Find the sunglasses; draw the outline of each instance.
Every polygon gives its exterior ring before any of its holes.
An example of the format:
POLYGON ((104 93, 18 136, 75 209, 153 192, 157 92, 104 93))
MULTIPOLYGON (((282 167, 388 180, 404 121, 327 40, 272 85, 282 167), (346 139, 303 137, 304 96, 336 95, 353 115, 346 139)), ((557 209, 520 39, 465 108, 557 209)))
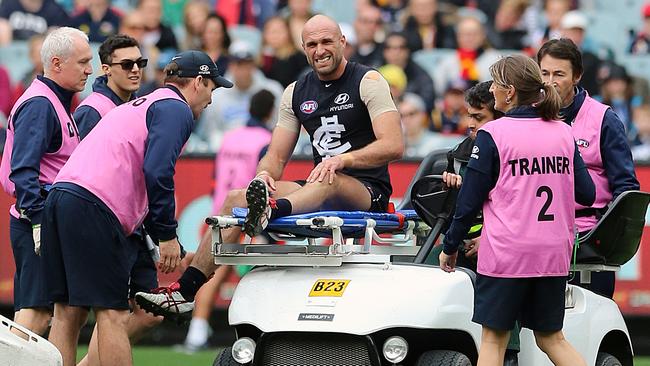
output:
POLYGON ((108 64, 112 66, 115 65, 121 65, 121 68, 126 71, 130 71, 134 68, 132 67, 137 64, 138 68, 142 69, 146 67, 148 63, 148 59, 140 58, 142 59, 134 60, 122 60, 122 61, 118 63, 114 63, 108 64))

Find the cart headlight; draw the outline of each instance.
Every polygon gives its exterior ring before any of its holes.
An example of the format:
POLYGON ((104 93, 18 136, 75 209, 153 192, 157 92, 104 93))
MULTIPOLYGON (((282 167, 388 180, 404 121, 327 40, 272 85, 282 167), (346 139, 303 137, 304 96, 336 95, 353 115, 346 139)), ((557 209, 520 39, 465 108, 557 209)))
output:
POLYGON ((232 355, 235 361, 241 364, 246 364, 252 362, 254 356, 256 344, 251 338, 246 337, 242 337, 236 341, 233 345, 232 350, 232 355))
POLYGON ((384 342, 383 347, 383 354, 386 360, 392 363, 399 363, 405 359, 408 351, 408 344, 405 339, 399 336, 394 336, 389 338, 384 342))

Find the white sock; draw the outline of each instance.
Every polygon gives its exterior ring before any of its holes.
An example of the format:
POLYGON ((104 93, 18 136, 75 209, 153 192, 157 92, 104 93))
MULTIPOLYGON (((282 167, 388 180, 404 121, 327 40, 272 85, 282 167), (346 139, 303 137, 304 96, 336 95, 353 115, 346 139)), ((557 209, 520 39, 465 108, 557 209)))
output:
POLYGON ((207 343, 208 338, 209 334, 209 325, 207 320, 199 318, 192 318, 188 331, 185 342, 185 344, 189 346, 200 347, 207 343))

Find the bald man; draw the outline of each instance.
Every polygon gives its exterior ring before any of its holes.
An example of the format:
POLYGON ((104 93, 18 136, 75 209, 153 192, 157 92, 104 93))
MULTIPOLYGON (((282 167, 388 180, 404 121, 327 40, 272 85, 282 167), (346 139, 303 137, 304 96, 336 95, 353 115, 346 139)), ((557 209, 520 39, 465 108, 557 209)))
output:
MULTIPOLYGON (((392 190, 387 167, 389 162, 401 158, 404 148, 399 116, 391 97, 388 84, 377 70, 346 60, 343 55, 346 41, 337 23, 324 15, 316 15, 305 24, 302 34, 302 46, 312 70, 285 89, 281 102, 278 119, 268 151, 257 167, 257 175, 246 190, 230 191, 220 213, 228 216, 234 207, 249 207, 249 212, 243 230, 251 237, 260 234, 268 221, 279 217, 324 209, 333 210, 360 210, 385 212, 392 190), (297 142, 301 126, 305 128, 310 136, 315 167, 304 181, 279 181, 297 142)), ((184 319, 191 316, 194 296, 209 275, 216 269, 211 252, 211 238, 209 230, 203 239, 191 265, 178 281, 156 293, 137 293, 136 300, 143 308, 155 314, 177 319, 184 319)), ((238 242, 241 232, 239 228, 223 230, 223 243, 238 242)))

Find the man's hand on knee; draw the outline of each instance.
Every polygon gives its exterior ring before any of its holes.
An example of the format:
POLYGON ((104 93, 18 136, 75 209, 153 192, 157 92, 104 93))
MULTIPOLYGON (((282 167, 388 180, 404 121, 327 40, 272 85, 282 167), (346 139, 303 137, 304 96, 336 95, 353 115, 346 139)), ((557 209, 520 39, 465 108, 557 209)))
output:
POLYGON ((173 272, 181 261, 180 254, 180 245, 177 239, 175 238, 168 241, 161 241, 159 245, 160 247, 160 261, 158 264, 160 270, 164 273, 168 273, 173 272))
POLYGON ((329 184, 333 183, 336 176, 336 171, 341 170, 345 167, 345 160, 342 155, 338 155, 323 160, 313 169, 307 179, 307 183, 323 182, 326 178, 329 184))

